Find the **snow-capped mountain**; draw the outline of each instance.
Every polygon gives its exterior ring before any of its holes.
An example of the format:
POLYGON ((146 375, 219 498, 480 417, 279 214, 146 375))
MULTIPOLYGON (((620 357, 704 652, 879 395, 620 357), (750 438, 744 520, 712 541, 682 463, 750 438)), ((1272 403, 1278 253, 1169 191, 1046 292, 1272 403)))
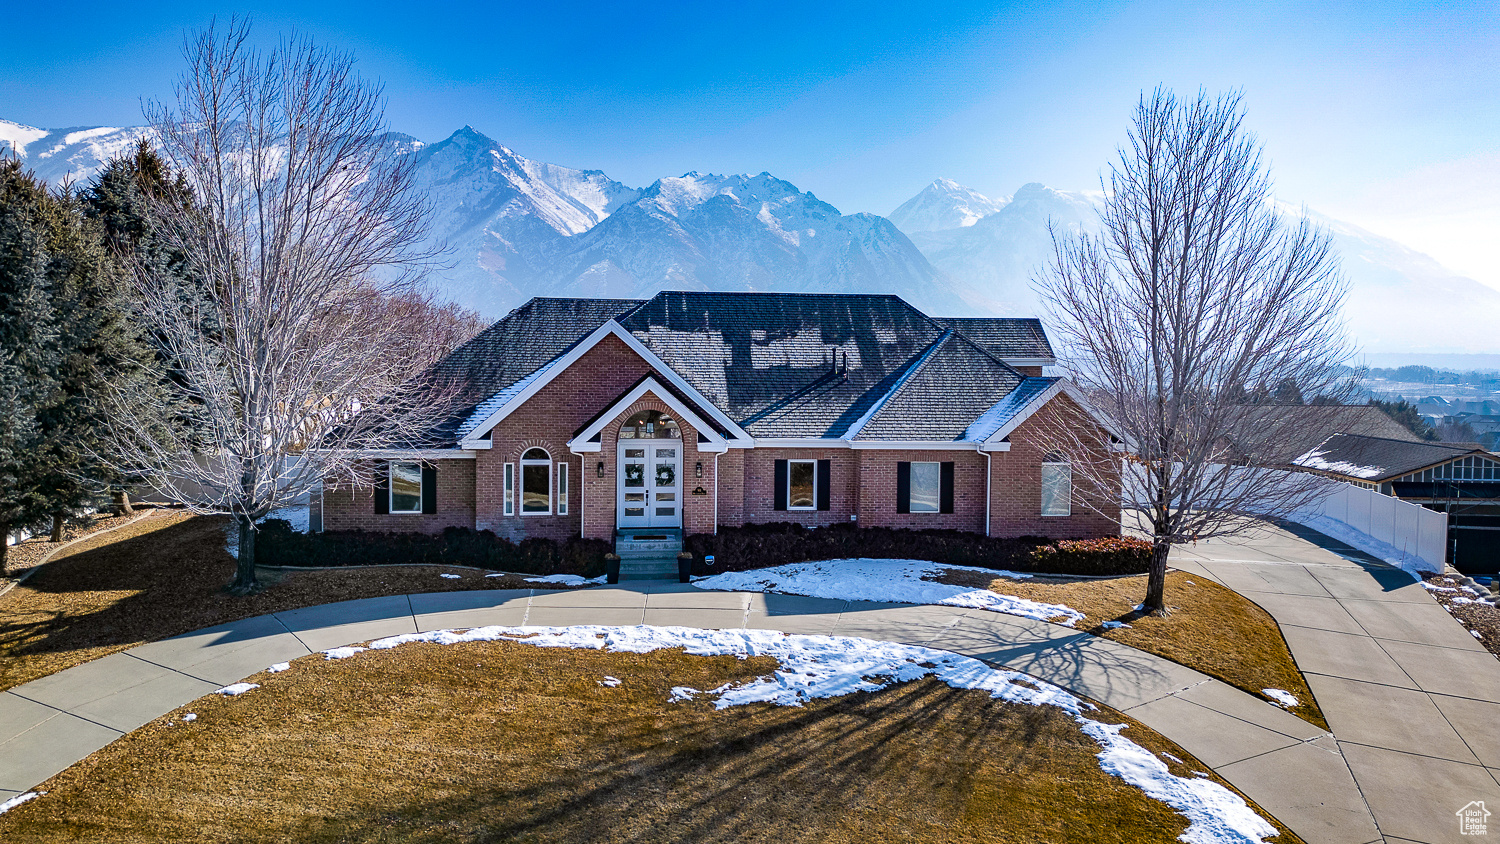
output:
POLYGON ((936 231, 972 226, 982 218, 999 211, 1008 203, 1006 199, 994 200, 949 179, 939 178, 886 217, 905 233, 936 231))
POLYGON ((52 184, 59 184, 68 178, 82 183, 103 167, 104 163, 127 152, 142 138, 150 134, 149 127, 79 127, 63 129, 40 129, 0 119, 0 155, 14 155, 24 161, 39 177, 52 184))
POLYGON ((897 294, 920 306, 950 313, 960 304, 910 240, 886 219, 870 214, 842 215, 836 208, 769 174, 720 176, 689 173, 681 177, 660 179, 590 230, 566 241, 544 278, 565 294, 641 298, 661 289, 762 290, 809 292, 873 292, 897 294))
MULTIPOLYGON (((1356 342, 1366 351, 1491 353, 1500 346, 1494 326, 1500 325, 1500 291, 1446 269, 1430 257, 1358 227, 1309 211, 1310 218, 1331 230, 1350 287, 1345 304, 1345 321, 1356 342)), ((1067 232, 1098 229, 1097 210, 1102 194, 1060 192, 1030 183, 1017 191, 1004 207, 972 224, 934 231, 910 230, 908 234, 937 270, 949 277, 954 290, 977 311, 1013 315, 1034 315, 1040 308, 1032 281, 1044 272, 1053 250, 1048 224, 1067 232)), ((951 220, 971 206, 963 193, 958 193, 947 213, 951 220)), ((926 189, 907 205, 928 194, 930 218, 940 218, 945 212, 926 189)), ((1279 210, 1295 219, 1302 209, 1282 203, 1279 210)))

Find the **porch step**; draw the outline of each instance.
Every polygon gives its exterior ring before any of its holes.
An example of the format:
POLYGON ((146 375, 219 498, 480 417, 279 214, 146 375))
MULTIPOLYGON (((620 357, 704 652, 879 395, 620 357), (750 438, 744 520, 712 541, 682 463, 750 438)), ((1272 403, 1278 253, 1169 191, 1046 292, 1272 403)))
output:
POLYGON ((682 532, 676 529, 649 529, 640 528, 619 530, 616 534, 616 552, 621 558, 621 580, 675 579, 677 575, 677 555, 682 549, 682 532))

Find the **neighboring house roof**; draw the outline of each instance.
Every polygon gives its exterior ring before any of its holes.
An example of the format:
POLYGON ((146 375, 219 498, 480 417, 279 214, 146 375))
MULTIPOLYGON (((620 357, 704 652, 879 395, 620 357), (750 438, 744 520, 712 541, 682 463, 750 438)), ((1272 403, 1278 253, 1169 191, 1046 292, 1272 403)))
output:
POLYGON ((1033 318, 973 318, 939 317, 933 320, 946 327, 953 329, 991 354, 1015 365, 1049 365, 1055 361, 1055 355, 1039 319, 1033 318), (1034 364, 1019 364, 1020 360, 1039 361, 1034 364))
POLYGON ((1256 453, 1267 456, 1274 462, 1291 463, 1335 434, 1348 434, 1411 442, 1422 442, 1418 436, 1377 407, 1364 405, 1350 406, 1306 405, 1267 405, 1250 408, 1243 427, 1246 431, 1263 433, 1272 439, 1257 446, 1256 453))
POLYGON ((1493 456, 1477 445, 1402 440, 1346 434, 1334 435, 1292 462, 1297 466, 1377 483, 1472 454, 1493 456))
POLYGON ((674 397, 715 417, 714 431, 746 444, 745 435, 774 440, 983 441, 969 437, 978 418, 996 418, 996 407, 1024 385, 1032 383, 1011 411, 1025 415, 1035 410, 1032 399, 1057 379, 1027 379, 1000 358, 1000 350, 1020 359, 1051 357, 1051 349, 1037 320, 933 320, 897 297, 881 295, 665 292, 649 300, 533 299, 473 339, 430 371, 466 384, 475 399, 435 432, 433 439, 452 445, 460 440, 479 448, 477 438, 606 334, 618 335, 672 382, 674 397))

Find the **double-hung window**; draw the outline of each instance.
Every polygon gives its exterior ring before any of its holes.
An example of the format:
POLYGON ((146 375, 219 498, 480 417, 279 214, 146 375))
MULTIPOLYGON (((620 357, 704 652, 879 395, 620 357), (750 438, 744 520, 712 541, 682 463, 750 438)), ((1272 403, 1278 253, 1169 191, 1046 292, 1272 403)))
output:
POLYGON ((521 462, 521 515, 542 515, 551 513, 551 456, 542 448, 531 448, 523 454, 521 462))
POLYGON ((390 462, 389 467, 389 514, 411 514, 422 513, 422 469, 421 464, 416 462, 390 462))
POLYGON ((939 513, 941 500, 941 462, 912 462, 910 472, 910 513, 939 513))
POLYGON ((817 510, 817 460, 789 460, 787 476, 787 506, 789 510, 817 510))
POLYGON ((568 464, 564 462, 559 462, 556 467, 557 475, 557 505, 556 510, 559 515, 566 515, 568 511, 568 464))
POLYGON ((1063 456, 1056 454, 1047 454, 1041 466, 1041 516, 1071 516, 1072 479, 1071 467, 1063 456))

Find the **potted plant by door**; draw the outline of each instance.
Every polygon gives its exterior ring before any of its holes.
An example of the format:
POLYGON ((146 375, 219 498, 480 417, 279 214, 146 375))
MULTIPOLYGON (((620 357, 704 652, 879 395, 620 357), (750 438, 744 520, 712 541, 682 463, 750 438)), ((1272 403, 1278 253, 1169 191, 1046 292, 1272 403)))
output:
POLYGON ((685 551, 680 553, 677 558, 679 580, 682 584, 691 582, 691 569, 694 557, 691 553, 685 551))
POLYGON ((608 553, 605 555, 606 567, 607 583, 612 584, 617 584, 620 578, 621 560, 620 555, 613 553, 608 553))

